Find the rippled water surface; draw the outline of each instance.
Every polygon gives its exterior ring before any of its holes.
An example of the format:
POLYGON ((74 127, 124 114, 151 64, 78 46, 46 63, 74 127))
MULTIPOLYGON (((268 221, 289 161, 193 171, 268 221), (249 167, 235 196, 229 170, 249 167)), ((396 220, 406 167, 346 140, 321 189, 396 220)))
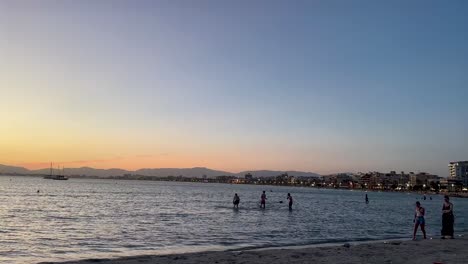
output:
MULTIPOLYGON (((209 250, 311 244, 318 243, 407 237, 411 236, 414 202, 422 196, 413 194, 369 192, 370 204, 364 204, 364 192, 359 191, 243 185, 107 180, 83 179, 71 179, 67 181, 56 181, 33 177, 0 176, 0 263, 25 263, 143 254, 155 254, 209 250), (240 210, 232 210, 232 196, 236 192, 241 196, 240 210), (259 198, 263 189, 267 191, 267 206, 265 210, 259 208, 259 198), (289 212, 286 201, 286 195, 289 191, 295 199, 294 209, 289 212)), ((427 231, 433 236, 437 236, 440 231, 442 196, 433 196, 433 200, 421 201, 426 209, 427 231)), ((457 233, 465 232, 465 219, 468 215, 468 199, 454 199, 457 233)))

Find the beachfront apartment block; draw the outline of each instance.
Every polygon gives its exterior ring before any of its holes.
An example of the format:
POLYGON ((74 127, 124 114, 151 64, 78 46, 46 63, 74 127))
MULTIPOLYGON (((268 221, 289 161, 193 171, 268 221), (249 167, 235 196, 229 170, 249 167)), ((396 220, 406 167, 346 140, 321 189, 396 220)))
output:
POLYGON ((449 179, 461 181, 464 186, 468 186, 468 161, 453 161, 455 162, 450 162, 448 166, 449 168, 449 179))

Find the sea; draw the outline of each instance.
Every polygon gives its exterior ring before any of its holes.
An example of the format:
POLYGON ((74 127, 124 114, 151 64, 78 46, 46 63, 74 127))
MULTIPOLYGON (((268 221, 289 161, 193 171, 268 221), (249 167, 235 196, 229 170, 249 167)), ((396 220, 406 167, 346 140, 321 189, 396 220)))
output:
MULTIPOLYGON (((37 177, 11 176, 0 176, 0 263, 34 263, 50 261, 64 261, 84 259, 113 258, 123 256, 263 248, 406 238, 411 238, 412 234, 415 201, 420 201, 426 209, 426 227, 429 237, 439 238, 441 226, 441 209, 444 198, 440 195, 427 195, 425 201, 422 194, 320 189, 316 188, 226 184, 94 179, 71 179, 67 181, 48 180, 37 177), (260 209, 259 202, 262 191, 266 191, 267 200, 266 209, 260 209), (235 192, 241 197, 239 209, 233 209, 232 200, 235 192), (286 196, 290 192, 294 200, 293 209, 289 211, 286 196), (369 203, 365 204, 365 193, 369 198, 369 203)), ((453 198, 456 234, 466 233, 468 211, 468 199, 453 198)))

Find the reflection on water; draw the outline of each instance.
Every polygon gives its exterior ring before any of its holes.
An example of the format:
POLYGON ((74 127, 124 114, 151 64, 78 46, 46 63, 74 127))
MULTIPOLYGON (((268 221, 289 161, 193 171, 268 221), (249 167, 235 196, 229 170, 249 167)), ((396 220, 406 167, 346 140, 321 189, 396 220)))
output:
MULTIPOLYGON (((414 203, 419 196, 412 194, 368 192, 370 203, 366 205, 363 192, 358 191, 243 185, 188 183, 71 179, 67 181, 55 181, 29 177, 0 176, 0 263, 26 263, 55 260, 65 260, 96 257, 109 257, 140 254, 158 254, 207 250, 217 250, 250 247, 297 245, 330 242, 407 237, 411 236, 414 203), (265 210, 258 208, 262 189, 267 191, 267 206, 265 210), (232 209, 232 198, 234 193, 240 194, 241 202, 238 210, 232 209), (294 209, 290 212, 285 198, 289 191, 294 199, 294 209)), ((434 196, 432 200, 421 201, 426 210, 426 223, 429 236, 439 235, 442 196, 434 196)), ((456 232, 463 232, 465 228, 464 220, 467 215, 468 199, 454 199, 456 218, 456 232)))

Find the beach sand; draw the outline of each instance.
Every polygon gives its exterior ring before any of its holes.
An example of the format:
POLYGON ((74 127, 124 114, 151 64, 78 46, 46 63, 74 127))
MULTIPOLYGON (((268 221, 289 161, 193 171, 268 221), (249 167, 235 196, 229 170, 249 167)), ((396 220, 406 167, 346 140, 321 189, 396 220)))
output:
POLYGON ((112 263, 119 264, 143 264, 156 263, 160 264, 171 263, 189 264, 202 263, 228 264, 240 263, 289 263, 346 263, 350 264, 365 263, 403 263, 426 264, 442 263, 446 264, 459 263, 468 263, 468 237, 458 237, 454 239, 443 240, 438 238, 430 240, 374 242, 355 244, 351 243, 338 246, 316 246, 289 248, 274 248, 258 250, 232 251, 218 251, 168 255, 140 256, 115 259, 91 259, 79 261, 63 262, 70 264, 112 263))

